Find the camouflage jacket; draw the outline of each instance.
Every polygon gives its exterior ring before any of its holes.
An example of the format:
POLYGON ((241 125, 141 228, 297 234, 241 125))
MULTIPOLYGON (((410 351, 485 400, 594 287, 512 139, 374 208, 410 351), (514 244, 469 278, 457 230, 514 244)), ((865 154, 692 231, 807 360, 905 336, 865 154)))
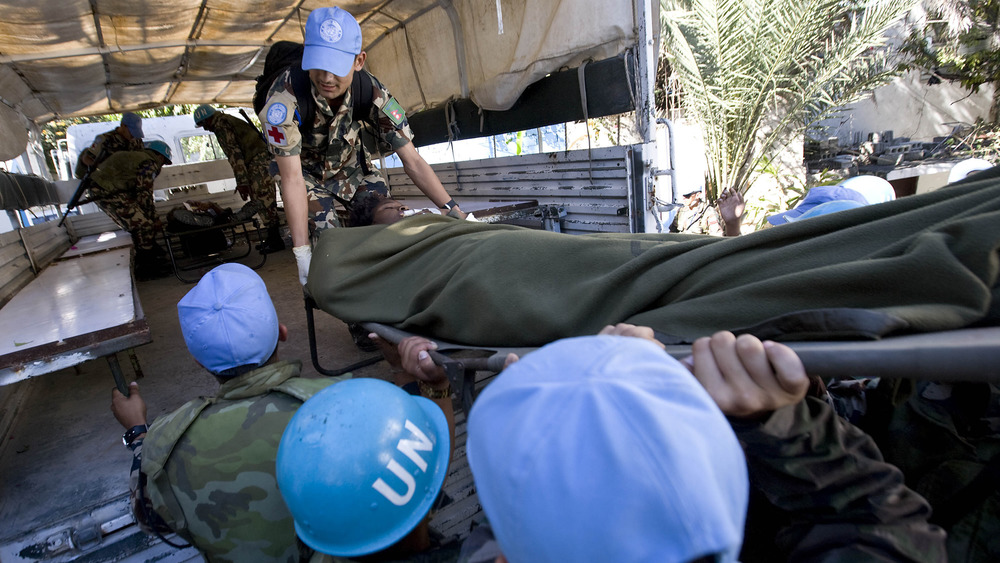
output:
MULTIPOLYGON (((359 186, 363 173, 358 163, 358 151, 361 141, 362 123, 353 120, 352 111, 353 107, 352 92, 348 89, 339 108, 331 108, 327 100, 312 87, 316 108, 312 132, 309 138, 303 138, 299 129, 299 115, 296 98, 287 71, 276 78, 270 89, 265 103, 259 115, 271 153, 276 156, 289 156, 300 155, 303 172, 320 183, 334 181, 341 185, 359 186)), ((385 87, 372 76, 373 100, 370 118, 379 142, 395 150, 411 142, 413 135, 401 106, 385 87)), ((377 169, 372 168, 369 151, 365 150, 364 154, 372 173, 377 173, 377 169)))
POLYGON ((81 152, 74 170, 75 177, 83 179, 89 169, 82 161, 83 155, 88 155, 95 161, 89 170, 95 170, 105 160, 115 153, 123 151, 139 151, 145 148, 141 139, 129 139, 123 136, 116 128, 96 137, 93 143, 81 152))
POLYGON ((715 236, 724 236, 724 230, 723 223, 716 208, 703 202, 699 206, 693 209, 685 205, 678 209, 675 220, 675 232, 691 234, 707 234, 715 236))
POLYGON ((211 130, 216 136, 233 170, 237 185, 251 185, 250 173, 247 165, 255 157, 262 154, 267 154, 267 148, 258 130, 244 120, 221 112, 216 112, 212 121, 211 130))
POLYGON ((106 159, 91 175, 90 180, 99 186, 99 191, 106 195, 124 192, 153 191, 153 182, 161 169, 160 161, 148 151, 141 149, 117 152, 106 159))
POLYGON ((303 379, 299 377, 301 362, 291 361, 272 364, 225 382, 214 397, 202 397, 153 422, 144 441, 140 467, 146 479, 146 496, 156 512, 172 530, 203 552, 208 561, 298 561, 298 551, 293 522, 277 488, 274 463, 280 438, 288 421, 304 400, 325 387, 344 378, 303 379))
POLYGON ((928 523, 931 508, 925 499, 904 485, 902 471, 885 461, 871 437, 837 415, 828 403, 809 396, 803 402, 776 411, 762 424, 733 424, 746 455, 752 491, 741 561, 880 561, 944 562, 948 560, 945 551, 945 532, 939 527, 928 523))

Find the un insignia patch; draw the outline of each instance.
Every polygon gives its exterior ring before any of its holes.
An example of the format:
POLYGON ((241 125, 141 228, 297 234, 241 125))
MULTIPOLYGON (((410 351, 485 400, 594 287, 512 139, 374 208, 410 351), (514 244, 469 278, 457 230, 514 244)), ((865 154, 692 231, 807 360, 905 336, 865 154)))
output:
POLYGON ((388 103, 382 107, 382 112, 391 119, 394 124, 398 126, 405 120, 405 114, 403 109, 393 96, 391 97, 388 103))
POLYGON ((268 123, 275 125, 279 125, 283 123, 287 115, 287 109, 285 105, 281 103, 274 103, 268 108, 266 116, 268 123))

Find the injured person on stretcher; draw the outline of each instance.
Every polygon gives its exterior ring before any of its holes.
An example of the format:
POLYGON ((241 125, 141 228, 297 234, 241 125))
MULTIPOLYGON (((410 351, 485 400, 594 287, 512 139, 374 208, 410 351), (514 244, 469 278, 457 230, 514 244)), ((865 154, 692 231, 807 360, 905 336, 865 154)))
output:
POLYGON ((463 344, 489 346, 538 346, 565 337, 593 334, 604 326, 624 322, 652 327, 666 344, 688 343, 723 329, 778 340, 865 340, 884 336, 999 324, 1000 308, 996 302, 1000 237, 1000 172, 993 170, 936 191, 848 210, 732 238, 675 234, 613 234, 569 235, 506 225, 475 223, 437 215, 406 216, 395 223, 324 231, 313 253, 308 290, 321 309, 347 322, 378 322, 417 334, 463 344))

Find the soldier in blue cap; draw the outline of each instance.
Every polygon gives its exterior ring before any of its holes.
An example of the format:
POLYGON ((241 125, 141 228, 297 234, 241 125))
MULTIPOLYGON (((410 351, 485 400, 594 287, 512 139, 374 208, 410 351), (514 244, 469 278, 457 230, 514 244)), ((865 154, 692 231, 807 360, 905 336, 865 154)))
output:
POLYGON ((91 145, 80 153, 74 172, 75 176, 81 179, 85 177, 87 173, 94 170, 105 160, 116 152, 143 150, 143 134, 141 117, 131 112, 125 112, 117 128, 97 136, 91 145))
POLYGON ((334 209, 335 198, 351 203, 375 193, 388 196, 388 189, 381 171, 371 165, 369 153, 362 146, 362 121, 373 123, 379 143, 390 147, 402 161, 404 170, 414 183, 431 201, 457 218, 466 216, 448 194, 433 170, 416 151, 403 108, 385 87, 363 69, 366 60, 359 24, 351 14, 337 7, 312 10, 307 20, 301 68, 292 68, 278 75, 271 85, 259 115, 270 150, 274 156, 301 283, 306 284, 311 256, 310 221, 320 230, 340 225, 334 209), (314 117, 310 123, 300 123, 311 113, 300 107, 293 82, 293 74, 308 71, 309 99, 315 102, 314 117), (370 79, 372 94, 370 110, 360 121, 354 117, 354 108, 359 103, 352 89, 352 82, 370 79))
POLYGON ((946 561, 944 530, 928 522, 930 505, 904 484, 902 472, 884 461, 871 438, 836 415, 826 401, 807 395, 810 383, 800 359, 788 346, 726 331, 695 341, 691 358, 680 362, 666 354, 650 328, 622 324, 604 329, 601 335, 564 339, 540 348, 508 367, 481 392, 468 416, 466 452, 488 525, 478 528, 463 546, 462 563, 662 562, 669 563, 756 561, 946 561))

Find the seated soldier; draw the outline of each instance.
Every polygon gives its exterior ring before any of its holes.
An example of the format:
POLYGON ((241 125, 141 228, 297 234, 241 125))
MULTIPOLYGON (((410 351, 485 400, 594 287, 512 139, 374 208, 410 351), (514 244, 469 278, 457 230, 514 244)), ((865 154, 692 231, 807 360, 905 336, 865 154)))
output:
POLYGON ((560 340, 531 353, 504 370, 479 396, 469 415, 467 455, 488 525, 478 528, 463 546, 463 562, 661 561, 666 562, 763 561, 945 561, 943 530, 927 522, 930 510, 926 501, 904 485, 900 470, 884 462, 869 436, 837 417, 826 403, 805 395, 810 382, 796 354, 783 345, 725 332, 697 340, 686 366, 665 354, 649 328, 620 325, 606 328, 601 335, 560 340))

